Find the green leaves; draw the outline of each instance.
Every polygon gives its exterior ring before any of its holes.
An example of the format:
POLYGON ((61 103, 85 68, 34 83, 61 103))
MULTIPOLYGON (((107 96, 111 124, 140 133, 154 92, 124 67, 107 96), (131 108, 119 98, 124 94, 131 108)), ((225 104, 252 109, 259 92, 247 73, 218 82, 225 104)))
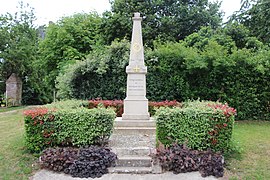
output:
POLYGON ((57 111, 55 115, 56 127, 58 129, 62 129, 57 133, 58 143, 63 145, 67 143, 73 146, 87 146, 85 145, 104 143, 105 140, 109 138, 109 137, 112 132, 113 122, 115 117, 115 113, 111 110, 101 109, 94 109, 90 110, 83 108, 78 108, 80 109, 72 110, 69 109, 65 110, 57 111))
POLYGON ((77 147, 90 145, 95 144, 102 144, 106 143, 112 132, 113 127, 113 123, 116 116, 114 111, 109 109, 100 108, 92 109, 88 109, 81 107, 81 101, 69 101, 50 106, 48 107, 54 108, 58 108, 54 111, 49 111, 46 109, 36 109, 25 112, 26 145, 29 150, 34 152, 38 152, 42 150, 47 147, 58 146, 75 146, 77 147), (65 108, 64 105, 68 105, 65 108))
POLYGON ((162 108, 158 109, 155 115, 156 116, 157 130, 157 137, 160 142, 166 145, 170 145, 175 142, 182 144, 187 144, 187 146, 193 149, 201 150, 205 150, 209 148, 216 151, 227 151, 231 140, 232 131, 234 122, 234 115, 226 116, 228 106, 222 106, 218 103, 210 102, 206 102, 192 101, 184 104, 184 108, 162 108), (219 108, 215 109, 212 107, 215 106, 225 108, 227 109, 220 110, 219 108))
POLYGON ((125 75, 125 67, 127 64, 129 56, 129 47, 130 45, 128 41, 124 40, 120 42, 114 41, 111 46, 103 46, 95 48, 95 50, 89 54, 87 56, 85 61, 78 61, 73 65, 68 66, 63 73, 60 74, 57 78, 58 97, 63 98, 91 99, 99 97, 105 99, 123 99, 125 95, 125 86, 126 82, 125 75))
POLYGON ((95 13, 82 13, 80 14, 75 14, 69 17, 64 17, 56 23, 51 23, 46 29, 46 35, 44 39, 40 41, 39 46, 39 50, 40 56, 38 62, 38 68, 44 70, 45 82, 49 92, 53 93, 52 92, 55 87, 55 83, 56 77, 59 73, 63 72, 66 67, 73 64, 77 61, 81 61, 85 59, 88 54, 94 49, 94 47, 100 44, 103 44, 102 39, 100 35, 101 31, 100 28, 101 18, 95 13))
POLYGON ((235 14, 232 18, 232 20, 235 20, 241 23, 249 29, 253 35, 263 42, 267 44, 268 43, 269 45, 270 39, 269 31, 270 23, 270 13, 269 8, 270 2, 267 0, 251 0, 247 1, 242 1, 242 6, 239 12, 235 14))
POLYGON ((120 0, 114 0, 112 3, 112 13, 108 13, 104 14, 105 22, 104 20, 103 27, 105 31, 105 36, 108 37, 108 45, 116 38, 121 38, 128 37, 130 40, 131 22, 130 18, 132 17, 134 12, 141 12, 143 19, 143 34, 145 45, 152 47, 154 40, 159 39, 163 41, 178 41, 183 39, 194 32, 196 32, 203 26, 210 26, 215 29, 221 24, 221 13, 219 10, 220 4, 215 2, 211 4, 208 0, 192 1, 191 0, 185 1, 179 1, 151 0, 142 1, 130 0, 126 1, 120 0))

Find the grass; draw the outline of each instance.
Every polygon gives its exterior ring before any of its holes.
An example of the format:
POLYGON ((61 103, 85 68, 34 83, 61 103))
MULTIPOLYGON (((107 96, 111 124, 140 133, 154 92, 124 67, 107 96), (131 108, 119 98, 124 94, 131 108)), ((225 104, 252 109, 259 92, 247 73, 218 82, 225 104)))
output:
POLYGON ((37 158, 30 154, 28 154, 24 146, 23 138, 24 128, 24 124, 23 120, 22 109, 16 112, 6 113, 0 114, 0 172, 0 179, 3 180, 24 179, 28 179, 32 172, 35 170, 36 166, 34 165, 37 158))
MULTIPOLYGON (((230 179, 270 179, 270 122, 244 122, 236 122, 233 136, 235 140, 239 141, 239 145, 243 150, 241 154, 234 154, 234 158, 230 159, 227 166, 226 177, 230 179)), ((15 112, 5 113, 0 114, 0 180, 27 179, 36 171, 38 166, 36 165, 37 157, 26 152, 23 141, 24 127, 22 109, 15 112)))
POLYGON ((228 176, 232 179, 255 179, 257 180, 270 179, 270 122, 253 122, 250 121, 246 122, 240 122, 236 123, 233 135, 234 139, 239 142, 239 146, 242 150, 242 154, 235 154, 233 158, 229 160, 228 167, 228 176))
POLYGON ((21 106, 17 107, 7 107, 9 108, 4 107, 0 107, 0 114, 2 112, 6 112, 14 110, 18 110, 23 108, 26 106, 21 106))

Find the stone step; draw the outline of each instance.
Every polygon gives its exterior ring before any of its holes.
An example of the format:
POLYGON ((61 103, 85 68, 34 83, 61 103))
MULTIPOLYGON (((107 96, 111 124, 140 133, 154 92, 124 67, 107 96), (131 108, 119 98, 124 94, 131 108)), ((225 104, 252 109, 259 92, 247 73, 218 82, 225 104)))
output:
POLYGON ((133 133, 133 135, 140 134, 155 134, 156 130, 156 128, 154 127, 114 127, 113 133, 116 134, 128 134, 132 135, 133 133))
POLYGON ((119 117, 115 119, 114 123, 114 127, 156 127, 156 124, 154 119, 153 118, 149 120, 123 120, 119 117))
POLYGON ((151 167, 152 165, 152 161, 151 163, 152 158, 148 156, 122 156, 118 157, 118 158, 116 162, 116 167, 151 167))
POLYGON ((109 169, 108 167, 109 173, 127 174, 148 174, 152 173, 152 168, 150 167, 110 167, 109 169))
POLYGON ((148 156, 153 152, 154 148, 146 147, 139 147, 135 146, 137 147, 112 147, 112 151, 119 156, 125 156, 129 155, 134 156, 134 155, 141 156, 148 156))
POLYGON ((138 147, 144 147, 155 148, 156 140, 156 136, 152 134, 134 134, 136 135, 130 134, 119 134, 113 133, 109 140, 109 146, 112 148, 128 148, 133 147, 131 148, 138 147))

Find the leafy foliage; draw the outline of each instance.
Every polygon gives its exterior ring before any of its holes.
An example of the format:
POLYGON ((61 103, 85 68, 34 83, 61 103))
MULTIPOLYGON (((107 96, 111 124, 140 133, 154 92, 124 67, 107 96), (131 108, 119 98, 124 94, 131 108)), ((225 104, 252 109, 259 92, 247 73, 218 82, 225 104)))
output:
POLYGON ((202 177, 204 177, 212 175, 218 178, 219 177, 223 177, 224 173, 223 162, 223 157, 221 154, 217 154, 213 153, 209 150, 207 151, 201 155, 200 160, 199 172, 201 173, 202 177))
POLYGON ((49 112, 47 108, 39 108, 37 109, 24 111, 25 133, 26 133, 25 138, 26 147, 31 151, 34 152, 39 152, 45 148, 47 147, 51 147, 55 142, 56 141, 52 134, 54 134, 56 129, 53 125, 54 116, 50 110, 49 112))
POLYGON ((37 50, 37 46, 38 37, 33 24, 33 21, 35 18, 32 7, 25 6, 21 1, 19 9, 18 7, 19 12, 14 15, 8 13, 4 15, 1 15, 0 20, 1 25, 0 28, 0 45, 0 55, 2 67, 1 72, 7 79, 13 72, 20 76, 23 77, 27 75, 27 71, 32 71, 31 64, 36 57, 35 53, 37 50))
MULTIPOLYGON (((146 56, 145 61, 148 68, 147 81, 147 98, 152 101, 176 100, 180 102, 190 99, 199 99, 226 102, 238 110, 237 120, 246 120, 253 119, 270 120, 269 101, 270 84, 268 80, 270 75, 269 56, 269 50, 257 40, 244 36, 246 29, 241 26, 233 25, 222 32, 217 32, 208 28, 202 28, 199 32, 188 36, 185 40, 178 43, 156 43, 154 50, 146 49, 146 56), (238 34, 242 34, 243 38, 238 39, 238 34)), ((93 52, 86 61, 76 63, 68 68, 57 78, 58 98, 67 98, 90 99, 100 98, 105 100, 112 99, 124 99, 126 86, 126 74, 124 70, 128 60, 129 48, 127 41, 115 42, 110 46, 98 49, 93 52)))
POLYGON ((166 99, 171 100, 175 99, 179 101, 185 101, 189 99, 199 99, 227 102, 238 110, 238 114, 237 119, 242 120, 255 119, 266 120, 270 120, 269 101, 269 81, 268 81, 270 74, 268 73, 270 69, 269 63, 269 52, 267 48, 263 48, 258 51, 254 51, 254 49, 238 49, 225 45, 221 45, 221 42, 211 39, 202 38, 192 45, 190 37, 179 43, 167 43, 157 45, 155 50, 149 53, 146 60, 149 71, 147 78, 147 93, 148 99, 158 101, 166 99))
POLYGON ((113 110, 105 109, 101 108, 97 109, 92 109, 81 108, 72 110, 70 109, 60 110, 56 112, 55 123, 56 128, 60 130, 57 133, 57 139, 59 144, 65 145, 84 146, 94 144, 102 144, 106 143, 112 132, 113 124, 115 118, 115 114, 113 110))
POLYGON ((91 52, 95 46, 101 43, 102 45, 101 39, 99 34, 100 32, 99 25, 102 19, 95 13, 83 14, 75 14, 69 17, 64 17, 56 23, 50 23, 46 29, 46 33, 45 37, 39 44, 39 49, 40 55, 38 63, 40 69, 44 69, 46 74, 44 78, 49 91, 50 91, 52 95, 52 91, 55 87, 55 78, 63 68, 67 65, 72 64, 76 62, 76 60, 81 60, 85 59, 87 54, 91 52))
POLYGON ((75 109, 84 107, 88 105, 88 101, 81 100, 69 99, 71 100, 60 101, 54 102, 50 104, 44 105, 44 107, 51 109, 75 109))
POLYGON ((108 167, 113 166, 117 158, 117 156, 108 149, 103 148, 95 146, 91 146, 88 148, 80 149, 78 158, 69 168, 69 174, 70 174, 74 177, 78 177, 83 178, 92 177, 90 178, 100 177, 104 174, 108 173, 108 167))
POLYGON ((113 166, 117 157, 114 153, 109 150, 111 149, 95 146, 89 146, 91 147, 78 149, 72 148, 49 148, 44 151, 43 152, 40 158, 41 163, 41 167, 49 169, 54 171, 63 172, 67 174, 71 174, 74 177, 86 178, 91 177, 91 178, 100 177, 104 174, 108 172, 108 167, 113 166))
POLYGON ((156 113, 157 135, 157 139, 162 143, 166 145, 172 144, 173 142, 186 143, 189 148, 200 150, 205 150, 209 148, 215 151, 220 151, 225 152, 229 150, 231 142, 231 139, 234 121, 235 110, 225 105, 219 103, 209 102, 203 102, 195 101, 193 102, 189 102, 182 108, 162 108, 158 109, 156 113))
POLYGON ((220 4, 216 2, 211 4, 208 0, 199 0, 193 1, 189 0, 183 1, 173 0, 169 1, 161 0, 148 0, 144 1, 128 0, 114 0, 112 3, 112 12, 108 12, 104 14, 104 20, 101 27, 105 30, 104 34, 107 39, 107 44, 108 44, 117 38, 122 39, 126 37, 130 38, 131 27, 132 27, 130 18, 132 17, 134 12, 138 12, 142 13, 143 21, 142 27, 144 30, 143 35, 145 44, 148 46, 153 46, 153 40, 160 39, 164 41, 178 41, 199 30, 203 26, 211 26, 212 28, 216 28, 220 25, 222 13, 219 10, 220 4))
POLYGON ((42 152, 42 154, 40 157, 41 167, 44 168, 55 171, 60 172, 66 172, 70 165, 72 165, 77 158, 78 154, 78 149, 68 147, 66 148, 48 148, 42 152))
POLYGON ((231 21, 235 21, 239 22, 245 26, 250 30, 252 34, 263 42, 269 45, 270 41, 270 37, 269 32, 270 23, 269 18, 270 20, 270 14, 269 10, 270 2, 267 0, 245 0, 247 1, 242 1, 242 6, 239 12, 236 13, 232 16, 231 21))
POLYGON ((196 171, 200 170, 199 171, 203 177, 209 176, 212 175, 218 178, 223 177, 224 171, 223 155, 215 153, 209 150, 205 151, 190 150, 187 146, 183 145, 180 145, 175 143, 169 147, 165 148, 161 146, 158 148, 156 153, 152 155, 157 162, 161 165, 163 169, 171 171, 176 174, 181 173, 196 171))
POLYGON ((157 102, 151 101, 149 103, 149 112, 151 116, 154 116, 157 110, 158 109, 162 107, 174 108, 175 107, 181 107, 182 104, 176 101, 177 100, 170 101, 166 100, 164 101, 157 102))
POLYGON ((129 43, 125 40, 119 42, 114 42, 111 46, 107 47, 100 47, 87 56, 87 59, 84 61, 80 61, 74 64, 69 66, 65 71, 65 73, 60 74, 57 78, 58 97, 63 98, 92 99, 98 98, 107 99, 124 99, 125 95, 126 74, 124 70, 127 64, 129 56, 129 43))
POLYGON ((52 111, 45 108, 39 109, 28 110, 24 112, 25 116, 26 145, 29 150, 33 152, 38 152, 42 150, 47 147, 50 147, 58 145, 65 146, 84 146, 94 144, 105 144, 112 132, 113 124, 115 117, 115 113, 111 110, 107 110, 102 108, 94 109, 87 109, 83 107, 82 108, 70 109, 71 108, 60 109, 52 111))
MULTIPOLYGON (((41 74, 41 70, 36 68, 36 64, 38 56, 37 52, 38 50, 38 34, 33 22, 35 20, 35 16, 33 10, 29 5, 25 6, 21 1, 19 4, 18 12, 13 15, 8 13, 0 16, 0 81, 3 80, 3 81, 7 80, 12 73, 16 74, 21 78, 23 82, 23 86, 22 99, 24 104, 38 104, 41 102, 48 102, 48 100, 44 89, 40 88, 42 83, 37 77, 41 74)), ((3 90, 2 82, 0 86, 1 90, 3 90)))
POLYGON ((104 100, 97 99, 93 100, 89 100, 88 103, 88 108, 90 109, 99 107, 101 105, 106 108, 112 108, 116 113, 117 117, 121 117, 123 113, 123 106, 124 108, 123 101, 121 100, 104 100))

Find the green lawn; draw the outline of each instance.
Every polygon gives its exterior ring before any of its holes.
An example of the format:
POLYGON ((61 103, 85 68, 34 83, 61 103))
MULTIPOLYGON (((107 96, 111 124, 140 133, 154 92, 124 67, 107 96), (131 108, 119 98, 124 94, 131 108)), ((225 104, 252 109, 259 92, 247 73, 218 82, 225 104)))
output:
MULTIPOLYGON (((225 179, 227 176, 231 179, 270 179, 270 122, 242 122, 236 123, 233 136, 239 143, 240 147, 242 147, 243 151, 241 155, 236 155, 234 159, 231 159, 228 163, 225 179)), ((27 153, 23 143, 24 124, 23 119, 22 108, 16 112, 6 113, 0 113, 0 179, 3 180, 24 179, 28 179, 38 167, 36 164, 37 158, 32 155, 27 153)))
POLYGON ((22 113, 22 109, 16 112, 8 113, 0 113, 0 171, 0 179, 3 180, 28 179, 31 174, 36 166, 34 165, 37 158, 32 155, 27 153, 24 147, 23 139, 24 127, 23 117, 22 113))
POLYGON ((241 155, 236 155, 234 159, 231 159, 228 163, 228 174, 231 179, 261 179, 261 180, 270 179, 270 122, 252 122, 240 122, 235 124, 234 134, 233 132, 234 139, 239 142, 239 146, 243 149, 241 155))
POLYGON ((9 108, 4 107, 0 107, 0 113, 3 112, 8 112, 9 111, 21 109, 25 107, 26 106, 21 106, 17 107, 7 107, 9 108))

